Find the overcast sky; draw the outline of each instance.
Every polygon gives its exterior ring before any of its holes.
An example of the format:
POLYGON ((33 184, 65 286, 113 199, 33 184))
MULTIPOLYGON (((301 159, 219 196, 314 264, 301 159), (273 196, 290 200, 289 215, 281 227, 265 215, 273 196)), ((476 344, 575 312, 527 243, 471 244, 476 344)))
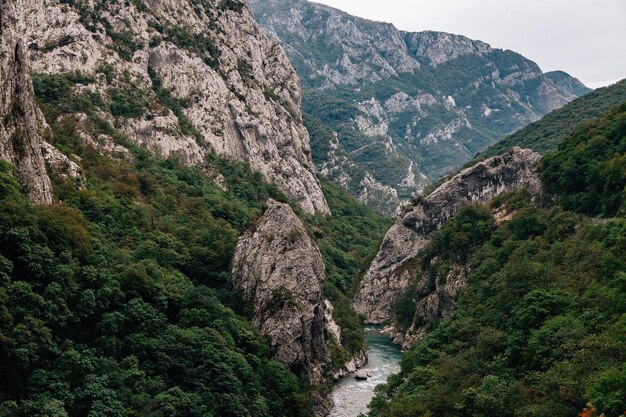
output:
POLYGON ((409 31, 436 30, 465 35, 471 38, 485 41, 495 47, 513 50, 538 63, 543 71, 563 70, 578 78, 589 86, 595 88, 607 85, 626 77, 626 0, 395 0, 316 0, 354 15, 378 21, 392 22, 400 29, 409 31))

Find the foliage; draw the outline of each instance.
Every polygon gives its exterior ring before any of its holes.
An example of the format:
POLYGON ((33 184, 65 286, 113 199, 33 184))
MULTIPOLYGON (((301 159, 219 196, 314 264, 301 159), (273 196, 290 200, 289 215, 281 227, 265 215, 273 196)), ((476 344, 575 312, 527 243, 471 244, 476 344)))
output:
MULTIPOLYGON (((271 354, 265 342, 245 318, 249 309, 231 288, 228 263, 238 236, 259 216, 268 197, 285 201, 283 196, 245 165, 210 157, 204 170, 223 174, 229 191, 223 192, 200 167, 184 167, 176 160, 161 160, 140 149, 134 149, 133 161, 115 161, 78 142, 57 138, 81 158, 89 186, 80 191, 56 177, 55 190, 62 203, 49 207, 31 207, 4 163, 0 172, 0 411, 6 416, 276 416, 311 415, 306 390, 290 370, 270 360, 271 354)), ((75 125, 54 132, 75 137, 75 125)))
MULTIPOLYGON (((77 120, 66 113, 81 83, 76 79, 42 76, 37 79, 38 95, 53 132, 52 142, 70 156, 75 154, 87 179, 87 188, 77 190, 72 182, 59 177, 53 178, 56 197, 63 202, 50 207, 31 207, 4 163, 0 171, 0 415, 27 416, 310 416, 309 387, 290 370, 271 360, 272 352, 248 321, 252 311, 232 287, 228 266, 238 237, 260 217, 267 199, 287 200, 273 185, 264 183, 261 174, 251 172, 247 165, 210 156, 202 167, 186 167, 174 159, 162 160, 135 146, 90 108, 81 127, 95 137, 104 134, 131 150, 131 158, 111 159, 80 139, 77 120), (225 178, 225 192, 211 179, 219 173, 225 178)), ((337 352, 338 359, 362 347, 362 328, 347 295, 387 225, 387 220, 360 205, 339 188, 323 181, 334 216, 301 216, 320 244, 330 277, 324 293, 333 301, 347 351, 337 352)), ((129 117, 138 111, 132 103, 142 97, 121 90, 111 92, 112 106, 120 116, 129 117)), ((158 99, 177 113, 184 106, 163 88, 155 72, 150 73, 158 99)))
POLYGON ((109 90, 110 102, 109 107, 112 115, 117 117, 134 118, 142 116, 151 103, 150 102, 142 91, 136 88, 127 88, 123 89, 119 88, 113 88, 109 90))
POLYGON ((558 196, 562 205, 567 209, 594 216, 612 216, 625 213, 626 207, 626 102, 621 107, 603 118, 583 125, 577 132, 563 141, 557 150, 545 156, 542 162, 542 177, 547 191, 558 196))
POLYGON ((237 0, 225 0, 221 3, 220 8, 224 10, 231 10, 240 13, 244 10, 245 4, 237 0))
MULTIPOLYGON (((589 400, 606 416, 617 416, 624 412, 626 393, 621 369, 626 358, 626 342, 623 331, 626 306, 624 302, 626 259, 626 221, 622 217, 597 226, 579 219, 576 233, 548 237, 546 227, 541 231, 531 226, 532 233, 515 234, 512 221, 498 228, 471 257, 472 272, 468 278, 468 286, 453 317, 441 322, 436 329, 407 353, 402 362, 402 372, 385 386, 374 403, 373 416, 400 416, 402 405, 411 402, 418 415, 457 416, 576 416, 589 400)), ((549 219, 550 225, 570 219, 546 210, 539 210, 530 219, 549 219)), ((514 219, 518 219, 533 209, 523 209, 514 219)), ((453 256, 460 260, 463 251, 459 248, 453 256)))
MULTIPOLYGON (((594 416, 618 417, 626 411, 626 389, 624 367, 626 359, 626 221, 614 200, 623 194, 623 183, 608 186, 620 171, 612 171, 614 161, 624 154, 623 106, 569 138, 554 152, 545 157, 543 175, 546 189, 558 195, 561 205, 545 208, 532 207, 525 192, 503 195, 494 204, 515 209, 512 219, 495 227, 487 212, 476 208, 468 208, 432 235, 432 241, 422 254, 423 268, 432 268, 434 258, 461 264, 470 271, 466 288, 458 301, 458 307, 453 316, 435 324, 435 329, 403 357, 401 373, 380 389, 372 404, 372 416, 503 416, 561 417, 594 416), (592 220, 566 209, 594 215, 619 216, 602 221, 592 220), (596 205, 571 204, 586 198, 570 198, 575 195, 594 196, 596 205)), ((405 315, 415 295, 413 288, 405 296, 405 315)), ((438 267, 448 268, 447 262, 437 262, 438 267)))

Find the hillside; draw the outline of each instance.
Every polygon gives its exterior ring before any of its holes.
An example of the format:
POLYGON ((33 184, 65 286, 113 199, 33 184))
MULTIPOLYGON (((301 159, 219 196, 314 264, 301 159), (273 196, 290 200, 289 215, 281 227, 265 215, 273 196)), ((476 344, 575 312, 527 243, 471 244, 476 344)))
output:
POLYGON ((607 115, 587 124, 543 158, 541 173, 547 201, 556 204, 542 204, 527 191, 505 194, 484 205, 469 206, 431 235, 429 244, 419 254, 420 273, 396 306, 396 323, 406 328, 418 326, 427 329, 403 358, 401 373, 380 389, 369 415, 379 417, 402 416, 558 416, 562 417, 595 416, 618 417, 626 411, 626 332, 625 273, 626 267, 626 199, 623 192, 626 182, 626 107, 622 106, 607 115), (466 274, 466 287, 460 292, 455 313, 424 322, 422 314, 428 291, 456 285, 460 274, 466 274), (425 292, 421 283, 430 280, 425 292))
POLYGON ((626 79, 612 85, 596 90, 571 102, 559 109, 553 111, 540 120, 523 128, 490 147, 478 156, 483 157, 490 157, 501 153, 515 146, 523 147, 532 149, 543 154, 556 149, 563 140, 577 129, 578 125, 586 121, 600 117, 612 109, 626 101, 626 79))
POLYGON ((512 51, 493 48, 486 43, 447 33, 429 32, 408 33, 396 29, 393 25, 361 19, 326 6, 302 0, 252 0, 251 4, 257 21, 281 41, 303 84, 303 111, 329 127, 337 136, 315 136, 314 140, 324 142, 313 146, 313 157, 318 169, 362 201, 388 213, 394 213, 399 203, 450 171, 455 171, 476 154, 503 137, 590 90, 572 77, 562 72, 544 74, 537 64, 512 51))
MULTIPOLYGON (((133 161, 114 160, 77 140, 78 133, 72 126, 52 124, 56 138, 74 146, 69 149, 81 158, 81 168, 88 181, 85 189, 76 189, 72 179, 53 176, 55 197, 64 202, 48 206, 32 206, 11 174, 13 169, 2 161, 0 181, 0 416, 155 416, 312 416, 311 387, 286 366, 274 361, 267 344, 251 324, 251 308, 233 288, 228 268, 238 237, 262 214, 267 198, 289 201, 274 185, 267 184, 244 164, 211 157, 204 168, 187 167, 174 159, 160 159, 127 143, 133 161)), ((362 347, 362 329, 346 295, 353 279, 371 255, 387 224, 385 219, 359 204, 338 187, 328 183, 323 185, 334 216, 300 214, 319 243, 329 276, 324 295, 332 301, 346 351, 333 351, 334 366, 339 367, 362 347)), ((124 135, 114 130, 115 137, 122 141, 124 135)))
MULTIPOLYGON (((0 0, 0 415, 10 417, 99 417, 324 416, 331 405, 329 382, 347 366, 364 361, 363 330, 347 296, 388 223, 386 218, 363 206, 334 184, 317 180, 307 133, 302 121, 299 80, 279 44, 257 26, 246 3, 230 0, 202 2, 182 0, 130 1, 0 0), (315 253, 315 325, 303 326, 310 299, 281 300, 285 281, 297 282, 298 276, 290 273, 291 264, 278 271, 278 285, 267 288, 270 301, 250 299, 235 283, 231 260, 246 231, 253 235, 258 222, 271 212, 273 204, 283 207, 309 251, 294 252, 295 265, 301 265, 299 257, 315 253), (308 355, 295 362, 280 352, 291 350, 286 339, 275 341, 253 314, 267 307, 275 313, 281 306, 290 308, 291 325, 281 329, 302 340, 301 329, 322 354, 308 355)), ((281 249, 267 252, 259 266, 282 261, 294 242, 293 230, 284 229, 281 249)), ((248 247, 253 252, 263 245, 256 241, 248 247)))

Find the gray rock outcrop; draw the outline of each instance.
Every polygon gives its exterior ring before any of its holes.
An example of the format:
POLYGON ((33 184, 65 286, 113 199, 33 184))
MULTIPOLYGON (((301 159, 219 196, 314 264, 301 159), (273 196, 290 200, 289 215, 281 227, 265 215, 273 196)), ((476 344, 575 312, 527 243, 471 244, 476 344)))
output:
MULTIPOLYGON (((318 181, 310 150, 308 133, 303 124, 300 106, 301 96, 299 79, 280 45, 266 34, 255 22, 245 0, 221 0, 200 2, 192 0, 98 0, 74 2, 55 0, 19 0, 19 31, 30 51, 33 71, 76 81, 71 87, 72 93, 99 97, 92 104, 98 117, 118 129, 137 145, 144 146, 164 156, 175 156, 188 164, 201 164, 208 153, 213 152, 225 157, 246 162, 309 213, 328 213, 329 209, 318 181)), ((102 132, 90 131, 87 123, 81 133, 91 143, 110 143, 102 132)))
MULTIPOLYGON (((392 319, 395 301, 407 289, 412 278, 416 278, 418 273, 418 254, 428 243, 430 234, 467 205, 475 203, 484 203, 504 192, 510 192, 526 188, 534 194, 541 193, 542 186, 538 174, 540 154, 526 149, 515 148, 505 154, 488 159, 462 171, 399 217, 387 233, 374 260, 362 279, 354 299, 355 309, 371 323, 381 323, 392 319)), ((454 297, 459 286, 451 278, 448 296, 454 297)), ((428 309, 433 300, 426 300, 423 309, 428 309)))
POLYGON ((234 285, 254 307, 254 317, 253 322, 268 339, 275 352, 275 359, 290 366, 299 374, 308 374, 311 384, 318 385, 324 381, 323 374, 330 361, 330 333, 339 331, 331 316, 332 308, 322 295, 322 289, 325 279, 325 268, 321 254, 315 243, 308 235, 306 229, 289 205, 269 200, 267 210, 254 227, 245 233, 238 242, 232 262, 232 277, 234 285))
POLYGON ((15 0, 0 0, 0 158, 16 166, 17 177, 32 202, 36 204, 52 204, 52 188, 42 152, 43 140, 42 136, 48 128, 35 102, 26 47, 17 29, 16 4, 15 0))

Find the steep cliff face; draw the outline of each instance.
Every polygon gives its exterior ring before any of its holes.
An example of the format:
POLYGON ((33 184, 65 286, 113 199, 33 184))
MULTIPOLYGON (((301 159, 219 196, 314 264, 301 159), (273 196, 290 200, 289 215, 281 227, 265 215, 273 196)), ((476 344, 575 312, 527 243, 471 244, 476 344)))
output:
MULTIPOLYGON (((356 311, 365 316, 367 322, 380 323, 391 319, 395 302, 400 294, 407 289, 410 280, 418 275, 417 254, 427 245, 430 233, 435 230, 469 204, 487 202, 501 193, 514 191, 526 188, 533 193, 540 193, 542 185, 537 173, 541 156, 533 151, 516 148, 502 155, 486 160, 464 170, 438 188, 431 194, 398 218, 386 235, 374 260, 362 279, 354 300, 356 311)), ((444 297, 453 298, 459 286, 453 279, 449 279, 451 287, 438 292, 434 297, 447 293, 444 297)), ((424 309, 428 309, 432 300, 425 299, 424 309)), ((438 307, 431 310, 437 313, 438 307)))
POLYGON ((39 204, 48 204, 52 202, 52 187, 47 173, 42 151, 43 141, 42 136, 47 128, 42 115, 35 103, 26 47, 17 29, 16 2, 12 0, 0 0, 0 158, 15 165, 17 176, 32 202, 39 204))
POLYGON ((564 72, 544 74, 537 64, 514 52, 493 48, 486 43, 451 34, 431 31, 412 33, 400 31, 392 25, 358 18, 326 6, 302 0, 250 0, 258 21, 282 42, 304 85, 303 110, 320 119, 338 133, 338 147, 315 146, 314 159, 317 165, 364 203, 374 190, 378 195, 386 187, 387 212, 393 212, 398 201, 405 200, 429 183, 460 167, 477 153, 514 131, 590 90, 564 72), (348 158, 336 157, 343 152, 348 158))
MULTIPOLYGON (((208 152, 247 162, 308 212, 328 213, 329 209, 317 180, 310 150, 308 134, 302 122, 299 80, 280 45, 257 26, 245 1, 239 0, 197 2, 192 0, 76 1, 46 0, 20 0, 20 29, 29 47, 34 72, 47 74, 72 82, 71 92, 89 99, 90 111, 80 108, 71 109, 82 119, 96 118, 117 128, 138 145, 147 147, 165 156, 176 156, 188 164, 201 164, 208 152)), ((83 123, 83 134, 102 149, 111 148, 112 138, 89 127, 103 123, 83 123)))
POLYGON ((232 262, 232 275, 234 285, 254 307, 254 323, 269 340, 275 352, 275 359, 290 366, 300 374, 306 374, 313 385, 320 385, 324 380, 324 373, 330 361, 329 343, 331 333, 337 338, 340 330, 332 320, 332 305, 322 297, 322 289, 325 279, 325 268, 321 254, 315 243, 307 234, 305 227, 288 205, 269 200, 267 210, 257 224, 239 240, 232 262))

